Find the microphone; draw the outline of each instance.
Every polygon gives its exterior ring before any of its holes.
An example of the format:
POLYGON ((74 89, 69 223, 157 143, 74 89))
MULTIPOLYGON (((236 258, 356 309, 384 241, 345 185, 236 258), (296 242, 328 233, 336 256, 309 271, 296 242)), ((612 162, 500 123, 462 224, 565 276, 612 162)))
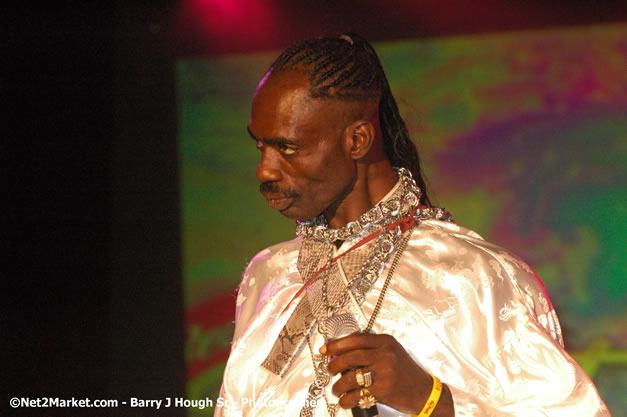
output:
MULTIPOLYGON (((328 340, 332 340, 360 332, 360 328, 356 320, 352 314, 348 313, 343 313, 330 317, 326 322, 328 340)), ((371 408, 363 409, 358 406, 353 407, 351 410, 353 417, 378 417, 379 415, 376 403, 371 408)))

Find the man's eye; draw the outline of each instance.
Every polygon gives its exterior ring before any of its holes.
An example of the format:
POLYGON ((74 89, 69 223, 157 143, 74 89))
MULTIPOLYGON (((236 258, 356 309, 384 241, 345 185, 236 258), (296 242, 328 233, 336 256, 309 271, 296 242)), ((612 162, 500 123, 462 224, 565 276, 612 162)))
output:
POLYGON ((279 145, 279 149, 283 154, 287 155, 291 155, 295 153, 296 151, 296 149, 288 146, 289 145, 279 145))

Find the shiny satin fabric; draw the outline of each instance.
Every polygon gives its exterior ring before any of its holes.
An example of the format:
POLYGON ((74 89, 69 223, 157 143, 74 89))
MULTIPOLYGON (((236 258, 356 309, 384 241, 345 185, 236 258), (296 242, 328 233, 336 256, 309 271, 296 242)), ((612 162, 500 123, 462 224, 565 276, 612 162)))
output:
MULTIPOLYGON (((424 370, 439 377, 452 391, 456 416, 544 416, 561 417, 610 415, 592 382, 582 369, 564 350, 559 322, 541 281, 524 262, 504 249, 485 241, 475 233, 456 224, 428 219, 411 231, 412 235, 388 289, 373 331, 393 335, 424 370)), ((253 259, 243 276, 237 300, 236 324, 231 353, 225 370, 220 399, 215 416, 297 416, 305 402, 314 374, 310 349, 304 345, 283 377, 280 378, 260 367, 297 303, 293 301, 287 310, 283 311, 303 284, 296 265, 301 239, 297 238, 263 250, 253 259)), ((365 327, 379 296, 389 264, 362 305, 358 306, 351 297, 351 310, 358 312, 361 326, 365 327)), ((379 402, 380 416, 407 416, 379 402)), ((325 399, 321 399, 314 411, 314 416, 328 416, 325 399)), ((313 332, 311 340, 315 353, 324 342, 317 332, 313 332)), ((330 403, 338 403, 331 391, 333 380, 326 390, 326 397, 330 403)), ((357 242, 347 240, 335 253, 341 253, 357 242)), ((337 416, 351 416, 350 410, 340 410, 337 416)))

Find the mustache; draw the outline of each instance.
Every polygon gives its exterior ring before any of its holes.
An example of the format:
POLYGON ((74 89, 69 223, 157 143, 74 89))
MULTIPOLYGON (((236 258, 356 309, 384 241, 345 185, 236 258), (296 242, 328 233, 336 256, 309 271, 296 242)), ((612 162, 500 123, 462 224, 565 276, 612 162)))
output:
POLYGON ((294 198, 299 195, 293 190, 289 188, 281 189, 276 182, 267 181, 260 184, 259 189, 260 193, 267 193, 278 194, 286 198, 294 198))

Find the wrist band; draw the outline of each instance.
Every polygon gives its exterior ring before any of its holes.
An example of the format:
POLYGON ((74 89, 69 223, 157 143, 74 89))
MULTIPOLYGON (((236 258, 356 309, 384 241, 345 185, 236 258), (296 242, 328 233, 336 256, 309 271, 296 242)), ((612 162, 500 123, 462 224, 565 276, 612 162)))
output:
POLYGON ((434 410, 440 398, 442 391, 442 384, 440 380, 436 377, 432 375, 433 381, 433 387, 429 397, 425 405, 420 413, 410 415, 413 417, 429 417, 434 410))

